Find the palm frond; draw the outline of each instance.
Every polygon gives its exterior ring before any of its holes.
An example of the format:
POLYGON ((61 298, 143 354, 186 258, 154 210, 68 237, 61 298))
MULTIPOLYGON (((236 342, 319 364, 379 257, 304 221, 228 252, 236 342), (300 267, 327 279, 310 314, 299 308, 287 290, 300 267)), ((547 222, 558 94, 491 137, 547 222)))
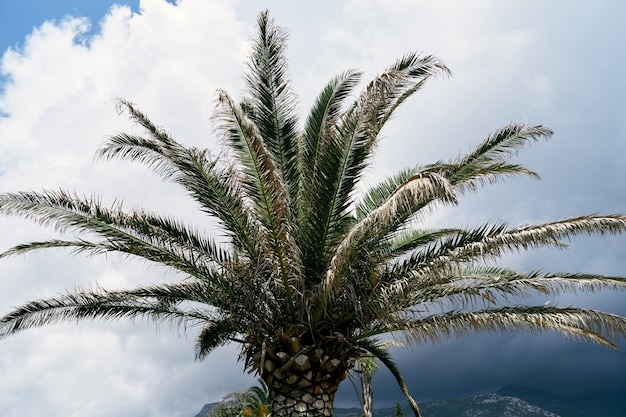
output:
POLYGON ((559 247, 565 245, 560 241, 583 233, 588 235, 599 234, 616 234, 626 232, 626 216, 622 215, 589 215, 573 217, 553 222, 514 228, 498 234, 493 234, 480 241, 464 245, 451 251, 447 255, 451 260, 462 261, 466 259, 492 257, 492 258, 501 256, 505 250, 526 250, 532 248, 550 245, 559 247))
POLYGON ((0 319, 0 339, 21 331, 46 325, 68 322, 76 320, 90 320, 94 319, 109 320, 144 318, 151 319, 157 322, 167 321, 179 325, 187 326, 193 323, 200 323, 211 319, 208 311, 190 310, 186 311, 178 309, 175 305, 133 296, 126 291, 88 291, 78 290, 78 291, 57 297, 32 301, 14 309, 0 319))
POLYGON ((172 139, 166 132, 152 124, 146 115, 142 113, 129 102, 121 99, 119 106, 129 112, 133 120, 141 124, 151 134, 150 139, 121 133, 112 137, 100 147, 96 155, 100 159, 107 159, 119 158, 141 163, 151 168, 165 180, 170 180, 182 185, 199 204, 204 211, 220 220, 225 231, 232 237, 234 245, 246 250, 251 257, 255 257, 254 228, 250 223, 241 192, 233 181, 233 175, 227 170, 218 169, 217 165, 218 161, 209 159, 207 151, 193 148, 187 148, 172 139))
POLYGON ((528 126, 524 124, 511 124, 497 130, 489 136, 468 154, 458 157, 455 161, 445 164, 433 164, 432 169, 441 170, 442 174, 460 191, 468 190, 473 191, 480 185, 490 184, 509 176, 516 175, 528 175, 532 177, 539 178, 537 173, 521 165, 508 163, 509 159, 530 142, 552 136, 552 131, 540 125, 534 126, 528 126))
POLYGON ((231 262, 231 255, 226 251, 217 247, 211 240, 199 236, 197 232, 173 220, 140 212, 129 214, 123 212, 119 204, 114 204, 111 209, 103 207, 99 200, 72 195, 61 190, 56 192, 50 191, 40 193, 30 192, 0 194, 0 213, 16 215, 33 220, 62 232, 73 231, 97 237, 99 241, 93 242, 83 239, 71 241, 54 239, 40 242, 32 242, 15 246, 0 255, 5 256, 25 253, 31 251, 55 247, 71 247, 77 252, 86 252, 92 254, 115 252, 137 257, 172 267, 193 276, 209 278, 215 275, 213 268, 221 264, 231 262))
POLYGON ((568 247, 563 241, 580 234, 618 234, 626 231, 626 215, 588 215, 568 218, 552 222, 509 229, 505 223, 486 224, 451 237, 418 250, 412 255, 390 266, 390 275, 394 275, 407 277, 412 274, 423 275, 445 271, 448 266, 464 263, 478 262, 497 259, 506 253, 524 251, 529 249, 549 246, 559 248, 568 247))
POLYGON ((357 202, 355 209, 357 220, 361 220, 374 210, 382 205, 402 184, 406 183, 409 179, 423 171, 418 167, 413 167, 411 168, 406 168, 391 176, 367 190, 363 198, 357 202))
POLYGON ((361 73, 354 71, 347 71, 332 79, 318 96, 305 122, 302 138, 300 165, 301 179, 301 190, 299 200, 299 206, 301 222, 299 239, 303 239, 303 265, 307 272, 307 278, 312 282, 318 282, 329 260, 329 249, 346 228, 342 217, 338 219, 332 216, 336 195, 335 185, 338 181, 336 167, 341 157, 337 144, 335 127, 342 110, 342 104, 361 77, 361 73))
POLYGON ((196 338, 195 351, 197 360, 204 360, 214 349, 224 345, 231 341, 231 338, 235 336, 239 330, 233 326, 229 317, 218 320, 215 320, 205 323, 196 338))
POLYGON ((248 115, 254 123, 268 150, 272 154, 277 166, 288 186, 290 193, 291 200, 295 200, 299 185, 299 179, 297 167, 298 161, 298 121, 295 110, 296 100, 289 83, 285 53, 287 33, 284 29, 276 25, 270 17, 268 11, 263 11, 257 19, 258 35, 252 47, 252 53, 249 59, 249 71, 245 78, 248 96, 245 103, 250 107, 248 115))
POLYGON ((233 101, 227 93, 222 91, 219 95, 219 102, 216 116, 222 123, 220 128, 228 145, 235 151, 244 174, 242 181, 247 196, 252 200, 259 222, 263 224, 265 236, 257 243, 265 246, 266 255, 272 254, 272 262, 275 273, 275 279, 281 282, 287 297, 287 310, 294 315, 293 292, 302 292, 302 284, 300 254, 292 233, 294 224, 289 221, 292 217, 288 191, 272 155, 266 146, 256 126, 233 101))
POLYGON ((496 266, 476 266, 461 269, 450 275, 427 276, 420 279, 403 281, 403 286, 391 284, 381 289, 381 300, 386 300, 396 306, 397 311, 419 304, 438 304, 442 310, 454 308, 466 309, 473 308, 480 303, 499 305, 510 302, 510 296, 519 299, 527 297, 533 292, 549 295, 587 293, 602 290, 626 290, 626 279, 621 277, 607 276, 592 274, 555 273, 545 274, 538 271, 523 273, 496 266))
POLYGON ((440 74, 447 75, 451 74, 450 70, 440 61, 435 56, 429 55, 423 56, 418 53, 412 52, 405 55, 398 60, 388 70, 389 74, 396 72, 403 75, 397 78, 398 86, 392 90, 394 94, 388 95, 388 101, 387 108, 379 123, 381 127, 391 118, 395 110, 407 99, 421 88, 429 78, 440 74))
POLYGON ((351 70, 342 73, 333 78, 322 90, 317 97, 315 102, 310 110, 304 125, 302 141, 301 170, 307 174, 301 179, 308 182, 316 178, 317 165, 321 163, 319 156, 325 140, 336 124, 341 115, 342 105, 344 101, 349 95, 361 78, 362 72, 351 70))
POLYGON ((337 249, 325 282, 325 290, 327 298, 340 284, 341 269, 348 265, 347 261, 351 258, 349 253, 357 251, 372 257, 371 247, 366 244, 370 242, 375 245, 379 244, 382 238, 395 229, 398 223, 397 218, 399 217, 403 219, 413 214, 416 208, 421 208, 425 201, 439 200, 447 203, 456 202, 456 197, 449 183, 442 177, 436 174, 431 173, 414 175, 394 190, 381 206, 371 212, 351 229, 337 249))
POLYGON ((447 238, 450 238, 464 234, 466 230, 455 228, 446 228, 442 229, 426 230, 419 229, 400 231, 394 235, 388 246, 389 258, 397 258, 413 251, 419 248, 423 248, 441 241, 447 238))
POLYGON ((568 307, 545 306, 509 306, 470 312, 452 312, 431 315, 426 317, 406 320, 402 330, 407 337, 407 341, 415 343, 438 342, 452 336, 465 336, 477 332, 481 333, 485 332, 502 333, 517 330, 521 330, 537 333, 544 333, 548 331, 555 331, 564 336, 579 339, 585 339, 614 349, 618 349, 612 341, 626 336, 626 318, 620 316, 591 309, 568 307))

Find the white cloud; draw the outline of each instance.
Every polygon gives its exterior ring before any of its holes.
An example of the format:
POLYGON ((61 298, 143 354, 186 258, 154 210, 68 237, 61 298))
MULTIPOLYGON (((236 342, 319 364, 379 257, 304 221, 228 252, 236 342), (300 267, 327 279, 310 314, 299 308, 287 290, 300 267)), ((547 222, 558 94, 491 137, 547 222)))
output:
MULTIPOLYGON (((233 5, 225 1, 184 0, 175 6, 163 0, 142 1, 140 14, 133 14, 128 7, 113 7, 93 37, 86 36, 90 22, 70 17, 56 23, 46 22, 31 33, 21 50, 9 50, 2 59, 2 70, 11 80, 0 99, 0 108, 10 116, 0 119, 0 187, 3 191, 62 187, 86 193, 103 194, 105 202, 117 197, 125 198, 126 207, 143 206, 185 218, 197 214, 182 193, 171 185, 164 185, 147 170, 120 162, 93 163, 92 155, 106 135, 133 128, 125 117, 116 113, 115 98, 128 98, 185 143, 213 147, 209 117, 212 110, 213 92, 220 87, 239 89, 250 28, 235 19, 233 5)), ((57 326, 21 334, 3 342, 0 369, 0 409, 5 416, 111 416, 116 415, 193 416, 205 401, 216 400, 226 393, 250 385, 252 378, 243 374, 232 348, 223 349, 202 364, 194 362, 192 332, 187 338, 165 325, 156 333, 152 324, 100 324, 84 323, 79 326, 57 326)), ((56 251, 20 258, 4 260, 0 303, 3 311, 28 299, 50 296, 79 285, 86 286, 99 282, 110 287, 129 287, 170 278, 161 270, 111 257, 85 259, 56 251)), ((0 223, 2 247, 54 234, 16 219, 0 223)))

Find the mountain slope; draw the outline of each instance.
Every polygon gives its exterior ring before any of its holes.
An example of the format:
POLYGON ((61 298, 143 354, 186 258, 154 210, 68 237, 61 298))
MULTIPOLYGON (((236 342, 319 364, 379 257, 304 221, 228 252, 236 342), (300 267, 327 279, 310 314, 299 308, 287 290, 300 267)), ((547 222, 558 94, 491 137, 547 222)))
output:
POLYGON ((481 394, 466 398, 446 400, 426 403, 421 407, 424 417, 535 417, 562 417, 554 413, 545 410, 516 397, 504 396, 496 394, 481 394))
MULTIPOLYGON (((626 392, 607 392, 565 395, 559 395, 533 387, 517 385, 510 385, 502 388, 493 394, 481 394, 470 397, 440 400, 420 404, 420 408, 424 417, 622 417, 626 416, 626 392)), ((335 408, 334 417, 360 417, 362 411, 358 408, 335 408)), ((379 408, 374 410, 374 417, 395 417, 395 407, 389 408, 379 408)), ((208 404, 194 417, 204 417, 213 404, 208 404)), ((403 408, 404 416, 409 417, 413 415, 411 409, 407 406, 403 408)))
POLYGON ((626 415, 626 392, 602 392, 578 394, 574 395, 558 395, 532 387, 517 385, 510 385, 504 387, 497 392, 499 395, 516 397, 522 399, 527 402, 555 413, 563 417, 622 417, 626 415))
MULTIPOLYGON (((497 394, 481 394, 466 398, 442 400, 422 404, 420 408, 424 417, 562 417, 530 404, 518 398, 502 396, 497 394)), ((362 416, 360 408, 335 408, 334 417, 358 417, 362 416)), ((374 410, 374 417, 395 417, 395 407, 374 410)), ((214 404, 207 404, 195 417, 204 417, 214 404)), ((413 415, 411 409, 407 406, 402 410, 405 416, 409 417, 413 415)))

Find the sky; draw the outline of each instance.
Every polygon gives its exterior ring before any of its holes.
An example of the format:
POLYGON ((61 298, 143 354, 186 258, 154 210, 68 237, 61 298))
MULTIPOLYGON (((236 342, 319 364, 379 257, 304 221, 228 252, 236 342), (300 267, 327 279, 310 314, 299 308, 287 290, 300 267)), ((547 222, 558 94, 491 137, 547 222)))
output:
MULTIPOLYGON (((137 129, 115 109, 115 98, 127 98, 184 144, 218 149, 210 120, 216 89, 224 88, 237 98, 243 90, 242 76, 257 13, 266 8, 290 34, 288 54, 291 77, 303 115, 320 89, 336 73, 356 67, 372 78, 405 52, 420 51, 437 55, 452 71, 452 77, 435 79, 401 108, 388 126, 365 180, 369 184, 406 166, 451 158, 467 150, 497 128, 514 121, 548 126, 555 131, 553 138, 533 144, 515 159, 542 174, 542 181, 518 177, 463 197, 458 207, 439 209, 425 223, 438 226, 469 226, 492 220, 504 220, 513 225, 544 222, 581 214, 626 212, 626 90, 625 5, 621 0, 567 1, 473 1, 355 0, 309 2, 222 0, 184 0, 96 1, 0 0, 0 191, 67 188, 111 202, 119 197, 127 208, 142 207, 182 218, 209 230, 211 225, 176 186, 162 183, 148 169, 125 162, 94 162, 93 153, 109 134, 137 129)), ((0 341, 0 413, 4 417, 45 415, 49 417, 194 416, 204 404, 255 383, 254 377, 244 373, 234 345, 221 348, 201 363, 194 361, 193 332, 141 322, 84 322, 32 330, 0 341)), ((526 384, 560 393, 626 389, 626 343, 619 341, 620 352, 554 335, 501 334, 477 335, 433 345, 394 348, 393 355, 405 374, 411 392, 419 401, 493 391, 507 384, 526 384)), ((79 286, 128 287, 180 278, 150 265, 113 256, 84 258, 56 251, 0 260, 0 315, 30 299, 55 295, 79 286)), ((540 250, 503 257, 502 265, 528 271, 536 269, 626 275, 626 237, 581 237, 565 251, 540 250)), ((25 241, 55 236, 54 232, 14 217, 0 219, 0 251, 25 241)), ((625 292, 604 292, 591 295, 566 295, 549 299, 553 304, 587 306, 626 316, 625 292)), ((402 399, 389 373, 382 370, 374 378, 375 405, 382 406, 402 399)), ((355 405, 351 385, 343 383, 336 405, 355 405)))

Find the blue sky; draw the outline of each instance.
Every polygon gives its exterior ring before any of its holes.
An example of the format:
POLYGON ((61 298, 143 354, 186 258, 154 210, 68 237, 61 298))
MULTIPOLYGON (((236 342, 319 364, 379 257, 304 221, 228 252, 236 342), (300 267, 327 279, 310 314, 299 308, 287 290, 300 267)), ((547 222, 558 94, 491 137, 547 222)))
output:
POLYGON ((67 15, 87 17, 95 23, 102 19, 112 5, 116 3, 122 3, 130 6, 133 10, 137 10, 140 1, 126 1, 122 2, 95 0, 97 1, 73 0, 58 0, 52 1, 30 0, 16 2, 3 1, 0 5, 0 41, 4 48, 23 44, 26 36, 32 32, 33 28, 48 20, 58 20, 67 15))
MULTIPOLYGON (((435 80, 402 108, 388 128, 367 179, 372 182, 396 171, 398 167, 452 158, 509 121, 548 125, 556 133, 550 141, 535 143, 517 159, 543 175, 541 182, 519 177, 464 197, 458 208, 445 208, 433 214, 426 224, 466 226, 497 218, 513 224, 537 223, 580 214, 626 212, 626 104, 622 95, 626 91, 625 6, 620 0, 503 2, 496 0, 456 1, 356 0, 298 3, 286 1, 200 0, 124 2, 94 1, 0 1, 0 115, 0 191, 62 187, 102 195, 106 202, 120 196, 128 207, 144 207, 180 216, 210 230, 210 226, 173 184, 163 184, 148 171, 125 163, 93 162, 93 153, 106 135, 134 127, 114 109, 117 96, 133 101, 183 143, 216 149, 210 121, 214 90, 225 87, 234 96, 240 95, 247 51, 257 13, 268 6, 276 21, 290 31, 288 59, 302 114, 327 79, 348 68, 357 68, 373 76, 406 51, 417 50, 435 54, 452 69, 453 77, 435 80)), ((222 349, 202 363, 193 362, 193 330, 187 335, 166 326, 156 329, 149 323, 90 323, 34 330, 0 342, 0 415, 10 416, 193 416, 204 403, 255 383, 253 378, 243 373, 234 346, 222 349)), ((536 336, 516 333, 475 337, 393 351, 415 396, 421 400, 496 390, 505 384, 520 383, 564 393, 609 388, 626 390, 626 345, 620 353, 553 335, 536 336)), ((96 283, 112 288, 172 279, 165 271, 114 257, 85 259, 57 252, 1 261, 0 314, 25 301, 96 283)), ((605 238, 580 237, 565 251, 536 251, 504 257, 502 264, 522 270, 581 271, 626 276, 626 236, 605 238)), ((548 301, 561 305, 577 304, 625 315, 624 292, 582 296, 566 295, 548 301)), ((0 220, 0 248, 55 234, 15 219, 0 220)), ((376 403, 382 405, 402 398, 387 372, 381 371, 375 378, 376 403)), ((355 401, 348 383, 338 398, 340 405, 355 401)))

